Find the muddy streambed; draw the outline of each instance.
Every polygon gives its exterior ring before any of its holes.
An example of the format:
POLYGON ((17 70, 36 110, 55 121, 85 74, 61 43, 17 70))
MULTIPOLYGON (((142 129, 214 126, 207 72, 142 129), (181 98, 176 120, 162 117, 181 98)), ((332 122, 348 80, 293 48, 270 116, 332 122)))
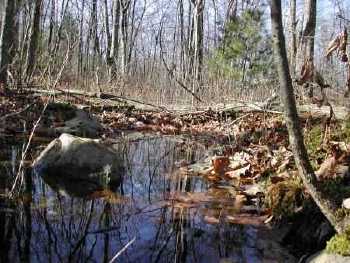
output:
MULTIPOLYGON (((210 182, 202 177, 186 173, 181 166, 194 162, 205 157, 206 152, 204 148, 186 139, 170 137, 152 137, 128 143, 119 149, 124 158, 123 180, 103 188, 84 182, 63 182, 52 180, 29 171, 26 173, 25 192, 17 202, 10 204, 0 200, 0 262, 109 262, 128 242, 133 241, 129 247, 117 258, 116 262, 289 262, 297 262, 280 244, 278 238, 268 226, 263 224, 239 224, 229 221, 245 209, 252 209, 250 205, 237 205, 234 188, 223 181, 210 182)), ((16 170, 16 162, 21 152, 21 146, 6 144, 0 151, 0 190, 2 194, 6 191, 10 178, 16 170)), ((38 146, 38 152, 44 148, 38 146)))

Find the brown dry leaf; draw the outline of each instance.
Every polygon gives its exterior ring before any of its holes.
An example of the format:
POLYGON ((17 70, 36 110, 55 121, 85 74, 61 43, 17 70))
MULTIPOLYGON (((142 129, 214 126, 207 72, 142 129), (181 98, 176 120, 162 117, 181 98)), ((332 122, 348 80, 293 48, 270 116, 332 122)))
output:
POLYGON ((212 165, 214 169, 214 172, 219 174, 223 173, 227 170, 230 163, 230 161, 228 157, 226 156, 217 156, 212 159, 212 165))
POLYGON ((281 176, 272 176, 271 175, 270 180, 272 184, 277 184, 275 183, 281 182, 286 180, 286 178, 281 176))
POLYGON ((344 29, 341 36, 341 41, 339 49, 341 57, 341 61, 343 62, 347 62, 348 61, 347 52, 346 54, 347 44, 347 40, 348 36, 347 31, 348 30, 344 29))
POLYGON ((314 69, 313 62, 309 59, 311 58, 307 58, 302 67, 301 72, 301 77, 298 81, 298 84, 301 85, 308 81, 311 81, 313 77, 314 69))
POLYGON ((328 60, 331 56, 332 56, 333 52, 339 48, 341 43, 341 34, 343 33, 341 33, 337 35, 329 44, 326 50, 326 56, 328 60))
POLYGON ((164 125, 163 123, 161 126, 161 132, 165 134, 176 134, 178 131, 178 129, 172 125, 168 124, 164 125))
POLYGON ((246 177, 245 179, 244 177, 240 179, 240 183, 243 185, 250 185, 255 183, 255 179, 253 178, 246 177))

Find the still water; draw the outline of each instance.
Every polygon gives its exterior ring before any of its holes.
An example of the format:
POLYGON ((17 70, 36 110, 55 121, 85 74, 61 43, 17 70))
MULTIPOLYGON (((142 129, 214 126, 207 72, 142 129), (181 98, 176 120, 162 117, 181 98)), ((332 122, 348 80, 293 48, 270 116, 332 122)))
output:
MULTIPOLYGON (((108 262, 129 242, 134 241, 114 262, 249 262, 295 262, 294 258, 278 244, 265 226, 241 225, 233 224, 220 219, 240 212, 235 204, 233 191, 221 182, 211 183, 198 176, 192 176, 179 167, 186 163, 192 163, 204 157, 206 149, 188 140, 167 137, 158 137, 127 143, 120 151, 124 158, 123 180, 105 190, 86 182, 58 182, 61 180, 48 180, 39 175, 28 172, 24 195, 15 203, 11 205, 0 200, 0 262, 108 262)), ((0 152, 0 160, 2 164, 0 171, 0 191, 5 192, 7 177, 15 172, 14 164, 20 153, 20 148, 13 146, 7 146, 0 152)))

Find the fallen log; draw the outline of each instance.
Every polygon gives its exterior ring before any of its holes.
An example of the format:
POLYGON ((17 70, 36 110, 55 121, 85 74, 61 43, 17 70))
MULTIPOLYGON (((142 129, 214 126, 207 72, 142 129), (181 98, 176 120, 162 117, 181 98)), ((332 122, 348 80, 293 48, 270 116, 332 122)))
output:
POLYGON ((31 90, 35 93, 46 94, 55 96, 56 95, 75 95, 104 100, 119 101, 128 101, 130 102, 148 106, 154 108, 159 109, 163 111, 168 111, 165 107, 156 105, 133 99, 108 93, 100 92, 88 92, 80 90, 61 89, 51 90, 37 89, 33 89, 31 90))
MULTIPOLYGON (((241 112, 245 113, 250 112, 262 112, 276 114, 282 114, 282 111, 268 107, 270 103, 276 99, 274 95, 268 102, 253 102, 235 101, 230 104, 212 107, 202 107, 193 112, 189 109, 185 110, 169 109, 163 106, 160 106, 134 99, 103 92, 88 92, 80 90, 60 89, 53 90, 37 89, 32 89, 31 91, 38 94, 83 96, 86 97, 99 99, 107 101, 125 101, 130 102, 135 105, 136 104, 144 105, 159 110, 169 112, 180 113, 180 115, 195 114, 193 115, 202 114, 209 111, 208 109, 223 113, 231 111, 241 112)), ((330 110, 329 106, 319 106, 315 104, 306 104, 304 105, 298 105, 298 110, 300 114, 304 113, 308 113, 315 117, 326 117, 330 115, 330 110)), ((340 107, 332 106, 334 114, 334 119, 343 120, 348 119, 349 111, 346 107, 340 107)))

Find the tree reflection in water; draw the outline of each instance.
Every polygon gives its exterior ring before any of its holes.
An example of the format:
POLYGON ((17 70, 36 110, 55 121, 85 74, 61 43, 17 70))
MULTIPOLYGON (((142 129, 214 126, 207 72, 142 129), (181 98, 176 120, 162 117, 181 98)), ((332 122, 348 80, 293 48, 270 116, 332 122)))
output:
MULTIPOLYGON (((252 226, 233 225, 223 222, 211 225, 202 220, 208 212, 219 217, 233 210, 232 200, 213 202, 204 202, 194 206, 180 205, 168 199, 174 193, 206 193, 211 186, 201 178, 177 173, 176 163, 183 160, 192 162, 204 156, 203 148, 189 142, 182 143, 171 138, 155 138, 130 143, 124 147, 125 165, 123 180, 115 182, 106 189, 89 184, 89 192, 85 191, 82 182, 69 181, 69 187, 64 183, 56 184, 51 180, 44 182, 40 176, 34 175, 31 183, 31 176, 27 175, 24 198, 11 208, 7 205, 0 204, 0 228, 1 262, 107 262, 135 236, 137 240, 116 260, 120 262, 218 262, 222 259, 230 259, 234 262, 261 262, 267 254, 256 246, 260 230, 252 226)), ((275 257, 281 257, 277 252, 275 257)), ((283 257, 284 262, 289 262, 283 257)))

